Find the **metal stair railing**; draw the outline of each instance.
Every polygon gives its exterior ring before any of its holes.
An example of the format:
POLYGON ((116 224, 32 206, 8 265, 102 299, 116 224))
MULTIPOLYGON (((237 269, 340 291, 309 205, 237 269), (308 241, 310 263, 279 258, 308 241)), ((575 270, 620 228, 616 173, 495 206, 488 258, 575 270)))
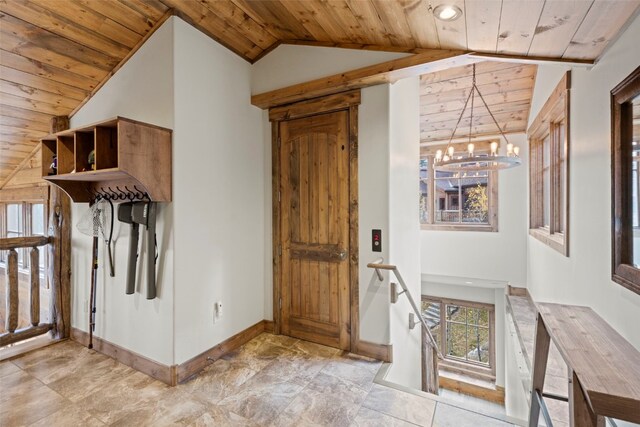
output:
MULTIPOLYGON (((388 264, 384 264, 382 259, 380 259, 371 263, 367 264, 367 267, 375 270, 379 280, 382 281, 383 277, 380 270, 385 270, 393 272, 403 290, 403 291, 396 294, 398 296, 402 294, 406 295, 409 302, 412 307, 415 314, 426 330, 427 331, 428 343, 434 350, 437 354, 439 359, 444 359, 433 336, 428 325, 414 299, 396 265, 388 264)), ((415 321, 410 321, 410 323, 415 321)))

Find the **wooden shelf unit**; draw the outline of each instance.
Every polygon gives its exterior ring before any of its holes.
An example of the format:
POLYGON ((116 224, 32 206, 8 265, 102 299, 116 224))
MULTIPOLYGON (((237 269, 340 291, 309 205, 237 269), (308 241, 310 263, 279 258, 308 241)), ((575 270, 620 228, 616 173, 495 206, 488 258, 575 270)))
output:
POLYGON ((116 191, 116 186, 123 192, 127 188, 132 191, 136 188, 141 192, 146 192, 153 202, 170 202, 172 198, 172 130, 120 117, 98 123, 52 134, 42 139, 42 174, 44 179, 58 186, 68 194, 74 202, 89 202, 92 194, 101 189, 116 191), (54 154, 58 157, 57 175, 49 175, 54 154), (95 150, 95 170, 90 169, 88 158, 91 150, 95 150))

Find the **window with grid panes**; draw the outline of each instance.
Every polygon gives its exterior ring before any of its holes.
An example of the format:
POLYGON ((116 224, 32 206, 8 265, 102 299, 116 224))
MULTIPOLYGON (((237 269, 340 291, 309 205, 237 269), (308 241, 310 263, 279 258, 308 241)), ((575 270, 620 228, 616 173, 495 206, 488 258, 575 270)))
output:
POLYGON ((439 347, 445 358, 444 365, 450 364, 460 366, 466 366, 481 373, 490 373, 495 375, 495 354, 494 307, 493 305, 423 296, 422 301, 422 313, 439 347))
MULTIPOLYGON (((447 145, 432 145, 424 149, 420 163, 420 219, 423 229, 438 229, 484 231, 497 231, 497 182, 498 176, 495 171, 453 172, 437 170, 433 168, 434 157, 437 150, 445 150, 447 145)), ((475 141, 476 155, 489 154, 491 141, 475 141)), ((454 144, 457 150, 465 148, 466 144, 454 144)))
POLYGON ((527 132, 530 149, 530 235, 558 251, 568 256, 568 202, 569 118, 568 112, 569 102, 570 73, 567 72, 533 121, 527 132))

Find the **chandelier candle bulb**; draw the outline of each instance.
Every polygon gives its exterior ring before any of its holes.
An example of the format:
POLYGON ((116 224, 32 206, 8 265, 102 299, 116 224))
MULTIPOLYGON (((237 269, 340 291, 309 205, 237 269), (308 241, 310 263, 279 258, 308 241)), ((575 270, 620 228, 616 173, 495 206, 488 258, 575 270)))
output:
POLYGON ((448 154, 450 158, 452 158, 454 153, 454 148, 453 146, 449 146, 448 149, 448 154))
POLYGON ((498 144, 497 142, 493 142, 490 144, 491 154, 492 156, 496 156, 497 154, 498 144))
POLYGON ((442 150, 437 150, 436 153, 435 159, 438 161, 440 161, 442 158, 443 153, 442 150))
POLYGON ((516 146, 515 148, 514 146, 514 152, 515 156, 519 156, 519 154, 520 148, 516 146))
POLYGON ((514 147, 512 143, 508 143, 507 146, 507 155, 513 155, 514 151, 513 152, 514 147))
POLYGON ((467 149, 468 147, 468 152, 470 157, 472 157, 474 152, 474 145, 473 143, 469 143, 467 149))
POLYGON ((446 162, 450 160, 449 156, 445 154, 443 158, 443 161, 446 162))

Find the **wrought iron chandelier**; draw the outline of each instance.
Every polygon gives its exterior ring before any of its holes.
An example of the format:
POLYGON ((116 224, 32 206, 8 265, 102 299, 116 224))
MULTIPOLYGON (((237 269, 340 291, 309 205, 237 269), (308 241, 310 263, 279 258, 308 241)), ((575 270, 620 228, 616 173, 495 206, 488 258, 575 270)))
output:
POLYGON ((477 171, 498 170, 510 168, 520 165, 519 148, 510 143, 504 133, 488 106, 476 84, 476 67, 473 63, 473 77, 471 90, 444 152, 441 150, 437 150, 434 161, 434 166, 436 170, 451 171, 477 171), (476 92, 484 105, 497 128, 506 143, 506 153, 500 153, 498 141, 490 143, 490 154, 486 155, 481 155, 474 152, 474 145, 471 141, 471 137, 473 122, 473 114, 476 92), (471 102, 470 117, 467 151, 462 153, 456 153, 452 141, 458 127, 467 108, 470 100, 471 102))

